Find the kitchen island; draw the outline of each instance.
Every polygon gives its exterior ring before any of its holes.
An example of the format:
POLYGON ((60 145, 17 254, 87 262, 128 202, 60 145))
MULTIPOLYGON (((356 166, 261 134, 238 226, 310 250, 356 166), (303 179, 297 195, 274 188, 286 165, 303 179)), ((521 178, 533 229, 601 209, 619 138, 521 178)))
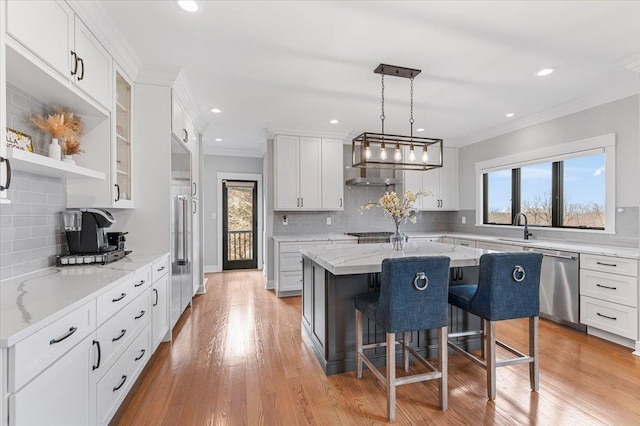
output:
MULTIPOLYGON (((303 257, 302 334, 310 344, 321 366, 327 375, 355 370, 355 312, 352 302, 354 295, 379 291, 381 263, 386 258, 422 256, 448 256, 451 260, 451 268, 464 268, 470 278, 476 275, 480 257, 486 250, 431 242, 407 243, 402 252, 392 251, 389 244, 362 244, 335 248, 329 247, 301 250, 303 257)), ((480 328, 479 318, 449 306, 449 333, 480 328)), ((411 333, 411 345, 424 356, 435 356, 437 348, 437 336, 435 331, 427 330, 411 333)), ((385 341, 385 334, 372 320, 363 323, 363 344, 385 341)), ((378 365, 384 364, 385 347, 371 349, 371 359, 378 365)), ((458 344, 472 350, 479 347, 479 339, 459 339, 458 344)))

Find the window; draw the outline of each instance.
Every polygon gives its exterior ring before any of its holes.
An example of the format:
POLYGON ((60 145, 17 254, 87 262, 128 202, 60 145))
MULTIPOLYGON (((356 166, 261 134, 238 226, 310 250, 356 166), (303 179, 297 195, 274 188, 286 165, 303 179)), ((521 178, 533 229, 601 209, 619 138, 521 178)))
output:
POLYGON ((551 227, 574 228, 604 230, 606 225, 606 154, 601 150, 595 154, 592 150, 589 154, 578 156, 565 156, 557 161, 548 161, 523 165, 519 167, 499 170, 483 173, 483 224, 512 224, 514 216, 521 211, 527 216, 529 225, 551 227))

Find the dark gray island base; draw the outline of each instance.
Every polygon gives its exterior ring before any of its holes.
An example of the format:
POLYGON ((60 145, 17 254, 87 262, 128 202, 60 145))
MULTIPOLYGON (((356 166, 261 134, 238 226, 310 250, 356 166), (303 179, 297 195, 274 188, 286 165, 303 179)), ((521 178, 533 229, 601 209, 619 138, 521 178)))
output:
MULTIPOLYGON (((303 259, 302 324, 302 333, 311 346, 326 375, 355 371, 355 312, 352 301, 353 296, 360 294, 379 291, 379 272, 369 272, 339 275, 335 275, 304 254, 303 259)), ((471 330, 479 330, 481 319, 449 305, 449 333, 471 330)), ((411 332, 411 344, 423 357, 437 357, 437 330, 411 332)), ((385 342, 385 333, 372 321, 365 319, 363 325, 363 344, 385 342)), ((370 358, 375 365, 385 365, 385 347, 370 349, 370 358)), ((458 338, 458 344, 466 350, 473 350, 481 348, 479 338, 458 338)), ((465 281, 472 281, 477 274, 477 266, 464 267, 465 281)), ((463 275, 458 273, 452 276, 463 275)))

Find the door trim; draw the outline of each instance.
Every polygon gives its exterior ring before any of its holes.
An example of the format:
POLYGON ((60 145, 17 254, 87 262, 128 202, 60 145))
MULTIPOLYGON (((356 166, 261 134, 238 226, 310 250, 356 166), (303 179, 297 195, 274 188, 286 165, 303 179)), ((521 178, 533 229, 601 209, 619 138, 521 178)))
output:
POLYGON ((222 203, 222 180, 234 180, 257 181, 258 227, 257 231, 258 235, 257 266, 259 270, 263 270, 264 266, 263 253, 263 207, 262 174, 240 173, 233 173, 219 172, 217 175, 217 222, 216 226, 217 232, 216 240, 217 256, 217 269, 222 270, 223 244, 222 240, 223 236, 222 203))

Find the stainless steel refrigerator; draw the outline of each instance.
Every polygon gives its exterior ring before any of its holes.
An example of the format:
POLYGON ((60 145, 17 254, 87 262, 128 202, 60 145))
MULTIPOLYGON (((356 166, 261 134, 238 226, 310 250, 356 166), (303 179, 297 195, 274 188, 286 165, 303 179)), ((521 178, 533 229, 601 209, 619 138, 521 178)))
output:
POLYGON ((193 291, 192 267, 193 245, 192 241, 191 200, 191 154, 181 142, 172 138, 172 158, 171 185, 172 197, 171 236, 172 240, 171 247, 172 272, 171 289, 171 323, 173 328, 184 311, 191 302, 193 291))

